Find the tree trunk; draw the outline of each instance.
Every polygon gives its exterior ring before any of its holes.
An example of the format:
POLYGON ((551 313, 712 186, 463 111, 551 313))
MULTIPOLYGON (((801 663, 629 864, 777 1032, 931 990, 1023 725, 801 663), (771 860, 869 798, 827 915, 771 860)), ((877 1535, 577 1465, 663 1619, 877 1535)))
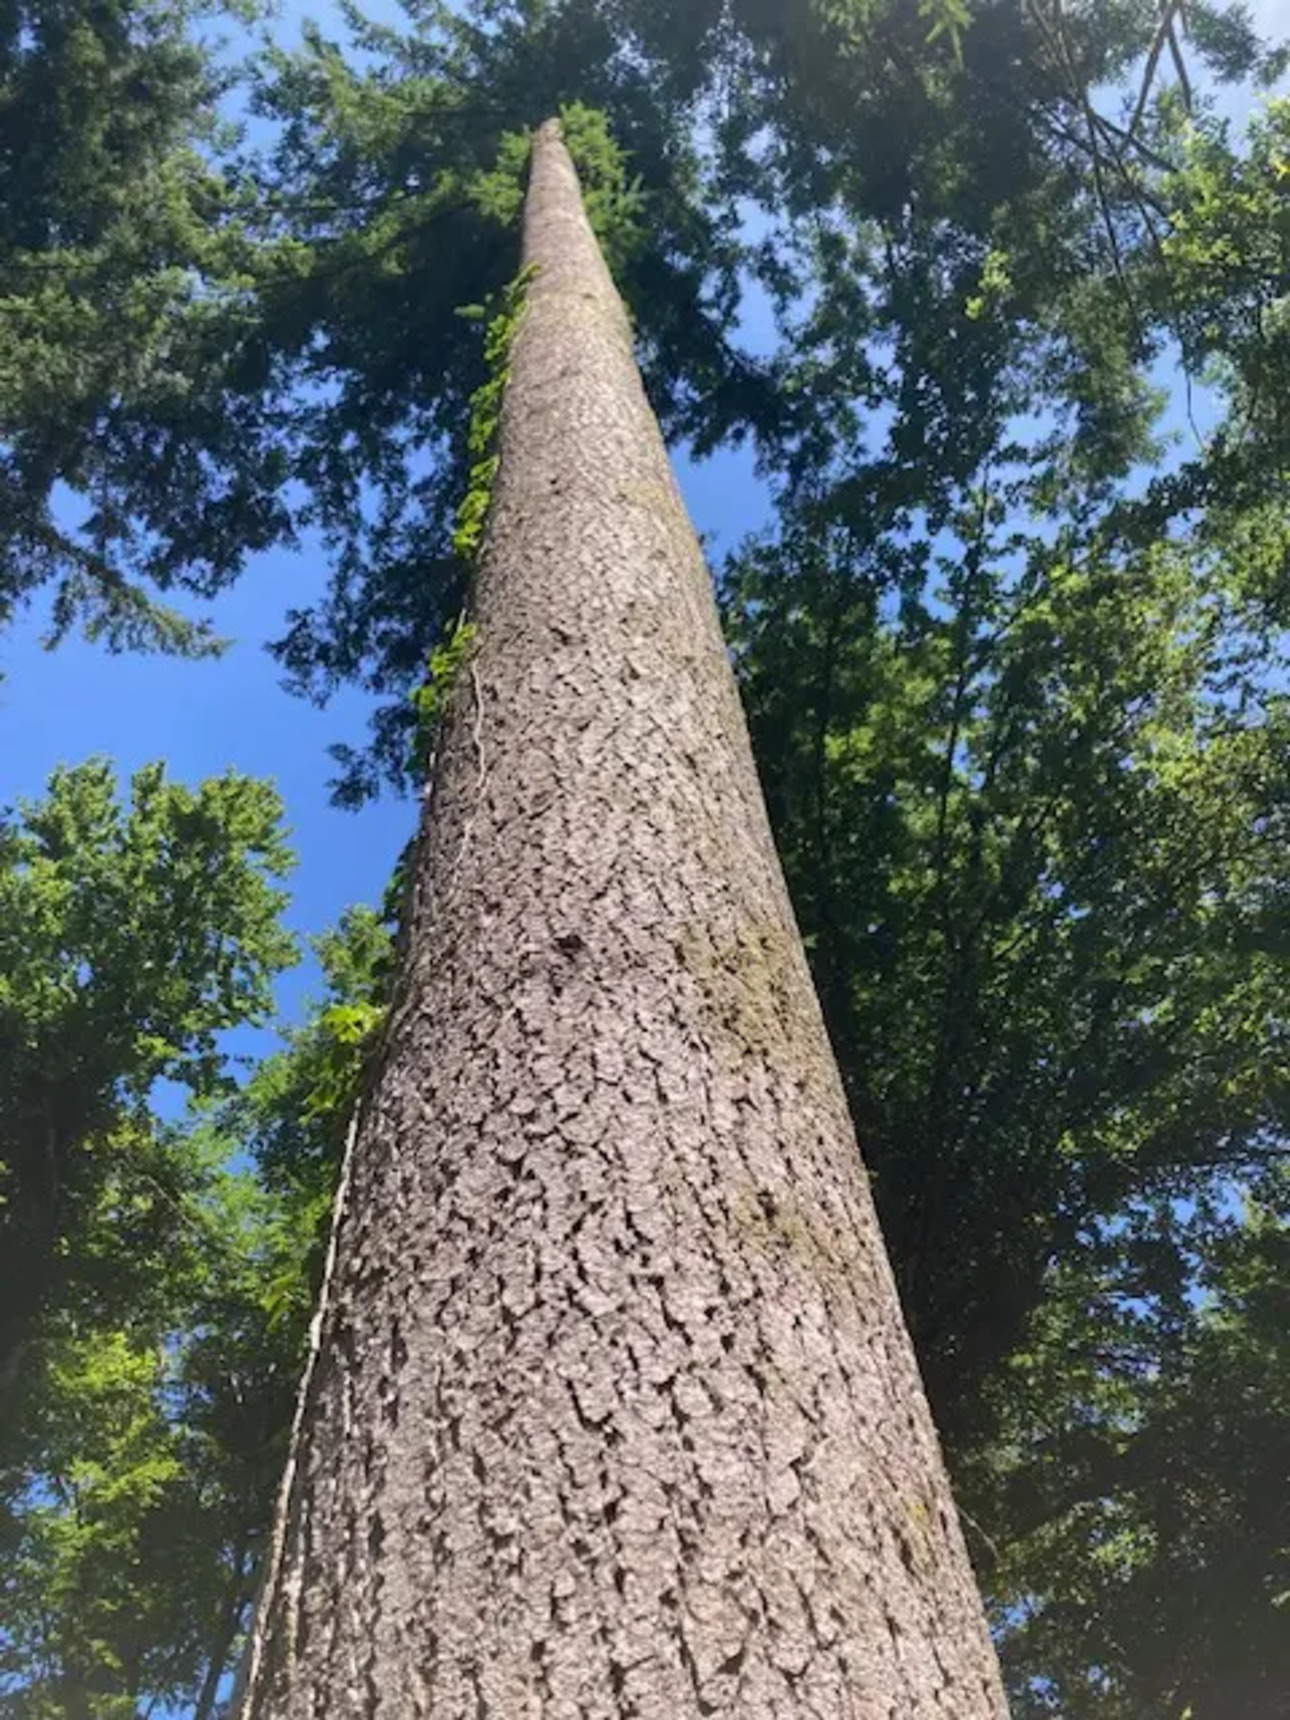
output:
POLYGON ((231 1574, 212 1628, 205 1675, 192 1711, 192 1720, 211 1720, 220 1698, 220 1691, 238 1635, 247 1604, 248 1564, 246 1549, 240 1544, 233 1551, 231 1574))
POLYGON ((536 271, 512 355, 494 504, 473 601, 477 649, 458 679, 421 846, 405 982, 338 1206, 335 1264, 295 1445, 295 1468, 248 1660, 245 1720, 436 1716, 436 1720, 679 1720, 702 1715, 979 1719, 1006 1713, 991 1647, 821 1017, 775 854, 703 560, 640 384, 629 325, 591 233, 557 125, 537 134, 525 220, 524 258, 536 271))

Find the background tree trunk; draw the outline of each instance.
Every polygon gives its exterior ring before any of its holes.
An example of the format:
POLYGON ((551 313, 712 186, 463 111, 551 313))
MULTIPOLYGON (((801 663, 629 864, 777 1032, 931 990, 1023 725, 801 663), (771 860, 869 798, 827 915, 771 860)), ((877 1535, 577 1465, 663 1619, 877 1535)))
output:
POLYGON ((536 266, 504 408, 500 474, 474 601, 477 650, 458 680, 421 847, 404 990, 359 1130, 281 1541, 257 1621, 242 1712, 248 1720, 403 1716, 671 1720, 704 1715, 979 1719, 1005 1713, 991 1646, 769 828, 703 562, 641 387, 626 316, 597 249, 557 126, 537 135, 525 222, 525 262, 536 266))

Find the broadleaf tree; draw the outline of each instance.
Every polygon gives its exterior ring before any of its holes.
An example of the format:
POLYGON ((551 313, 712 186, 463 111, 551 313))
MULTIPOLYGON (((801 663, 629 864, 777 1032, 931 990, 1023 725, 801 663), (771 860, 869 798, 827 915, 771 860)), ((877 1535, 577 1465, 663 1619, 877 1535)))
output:
POLYGON ((258 1435, 239 1448, 214 1426, 238 1388, 238 1332, 252 1329, 274 1227, 253 1187, 218 1170, 228 1151, 161 1113, 161 1088, 211 1105, 232 1086, 222 1035, 270 1016, 274 977, 295 959, 295 943, 280 924, 289 859, 276 792, 232 773, 189 791, 153 765, 137 771, 125 800, 103 760, 56 772, 43 799, 21 804, 0 825, 0 1155, 4 1408, 0 1423, 0 1539, 4 1547, 0 1704, 14 1714, 134 1715, 138 1699, 176 1698, 207 1663, 232 1560, 248 1583, 273 1481, 264 1474, 260 1505, 248 1485, 290 1404, 295 1349, 278 1350, 276 1404, 271 1364, 248 1388, 258 1435), (220 1360, 197 1381, 191 1370, 203 1350, 220 1360))
POLYGON ((124 1307, 143 1294, 170 1227, 166 1205, 182 1191, 183 1168, 170 1166, 166 1137, 153 1127, 150 1097, 157 1082, 172 1081, 199 1098, 217 1091, 224 1076, 220 1031, 269 1015, 272 977, 293 959, 294 944, 279 922, 285 899, 277 883, 288 867, 279 800, 270 786, 229 773, 192 791, 168 781, 159 765, 138 771, 124 806, 106 761, 56 771, 45 799, 25 803, 0 826, 0 1102, 4 1141, 0 1227, 3 1278, 1 1361, 7 1393, 45 1310, 79 1300, 88 1308, 124 1307))

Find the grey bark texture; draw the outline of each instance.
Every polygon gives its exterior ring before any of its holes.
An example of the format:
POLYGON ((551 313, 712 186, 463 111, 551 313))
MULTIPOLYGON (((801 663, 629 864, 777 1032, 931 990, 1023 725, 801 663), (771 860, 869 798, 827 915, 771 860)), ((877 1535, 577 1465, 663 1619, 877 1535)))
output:
POLYGON ((638 376, 628 322, 584 215, 575 173, 554 124, 536 137, 523 254, 536 271, 511 359, 496 492, 473 601, 475 655, 458 679, 421 842, 404 991, 355 1140, 317 1353, 301 1414, 294 1470, 250 1654, 243 1720, 686 1720, 698 1716, 980 1720, 1005 1714, 996 1665, 830 1049, 775 853, 705 567, 638 376))

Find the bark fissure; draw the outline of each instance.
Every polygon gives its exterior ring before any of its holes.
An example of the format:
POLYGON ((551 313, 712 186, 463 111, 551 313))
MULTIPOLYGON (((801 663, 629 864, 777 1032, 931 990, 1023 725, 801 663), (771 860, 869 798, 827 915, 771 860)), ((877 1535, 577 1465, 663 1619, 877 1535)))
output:
POLYGON ((496 488, 472 596, 473 658, 454 688, 421 843, 402 995, 357 1132, 328 1291, 240 1713, 245 1718, 595 1720, 872 1715, 992 1720, 1004 1713, 997 1672, 831 1053, 776 858, 704 563, 638 379, 627 318, 595 245, 557 127, 538 134, 525 219, 524 263, 533 269, 503 409, 496 488))

